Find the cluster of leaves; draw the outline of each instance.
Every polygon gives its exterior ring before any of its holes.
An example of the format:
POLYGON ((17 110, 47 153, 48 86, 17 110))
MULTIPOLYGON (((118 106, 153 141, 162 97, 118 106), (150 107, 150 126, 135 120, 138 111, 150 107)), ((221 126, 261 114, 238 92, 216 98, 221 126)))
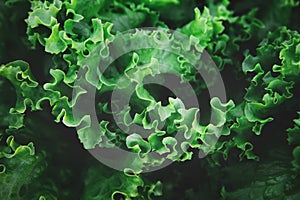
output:
POLYGON ((261 2, 251 1, 208 0, 201 3, 190 0, 136 0, 132 1, 114 0, 85 1, 81 0, 33 0, 27 1, 7 0, 0 3, 0 27, 2 31, 0 38, 0 120, 0 199, 173 199, 177 198, 186 199, 300 199, 300 119, 296 115, 299 110, 300 54, 299 13, 299 1, 287 0, 261 2), (120 173, 99 163, 85 151, 96 147, 108 147, 117 146, 137 154, 133 168, 120 173), (189 108, 181 99, 165 89, 154 85, 143 85, 143 80, 150 76, 157 77, 163 74, 171 74, 192 85, 200 104, 200 108, 189 108), (198 67, 212 74, 221 73, 230 99, 223 103, 219 98, 203 99, 209 88, 215 84, 214 78, 208 84, 199 76, 187 57, 200 58, 205 49, 217 65, 218 72, 198 59, 198 67), (85 112, 79 116, 73 116, 77 104, 87 98, 83 91, 85 87, 96 89, 97 126, 102 132, 89 131, 93 121, 85 112), (101 71, 97 66, 110 61, 114 52, 134 48, 129 45, 113 47, 121 37, 125 41, 135 41, 141 48, 151 44, 151 49, 135 49, 112 62, 106 70, 101 71), (124 96, 129 87, 134 90, 128 106, 112 108, 119 103, 110 100, 113 90, 119 89, 124 96), (139 174, 142 170, 159 166, 165 161, 177 161, 167 168, 147 174, 139 174), (133 123, 150 133, 145 138, 140 132, 128 134, 133 123), (183 41, 170 31, 172 29, 187 36, 187 41, 183 41), (196 152, 209 153, 206 159, 199 159, 196 152), (141 27, 157 27, 154 31, 135 29, 141 27), (84 88, 75 84, 77 80, 84 80, 84 88), (153 152, 161 155, 158 160, 151 157, 153 152), (173 51, 163 51, 161 44, 173 51), (214 137, 220 138, 216 144, 212 143, 214 137), (74 97, 72 91, 79 91, 74 97), (215 120, 210 123, 210 116, 215 120), (86 71, 82 76, 80 70, 86 71), (201 121, 197 118, 201 113, 201 121))

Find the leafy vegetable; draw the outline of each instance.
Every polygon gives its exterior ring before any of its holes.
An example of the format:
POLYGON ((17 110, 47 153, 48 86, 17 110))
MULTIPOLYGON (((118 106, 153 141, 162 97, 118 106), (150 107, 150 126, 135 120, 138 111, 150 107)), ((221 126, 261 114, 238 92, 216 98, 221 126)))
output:
POLYGON ((299 199, 300 141, 299 94, 300 66, 299 1, 293 0, 242 1, 216 0, 197 1, 187 0, 136 0, 132 1, 116 0, 111 1, 103 0, 90 1, 76 0, 32 0, 28 1, 6 0, 0 2, 0 120, 0 199, 184 199, 299 199), (98 149, 110 152, 103 160, 111 159, 115 167, 102 165, 92 152, 98 149), (227 98, 211 94, 218 84, 218 73, 223 78, 227 98), (114 158, 115 148, 127 154, 114 158), (190 105, 193 100, 194 92, 196 100, 190 105))

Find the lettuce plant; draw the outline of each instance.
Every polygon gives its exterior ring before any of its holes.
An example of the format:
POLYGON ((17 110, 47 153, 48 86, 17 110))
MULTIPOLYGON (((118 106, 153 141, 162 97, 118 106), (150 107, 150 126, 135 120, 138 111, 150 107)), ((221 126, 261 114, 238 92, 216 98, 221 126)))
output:
POLYGON ((97 0, 93 1, 73 0, 5 0, 0 2, 0 121, 0 199, 88 199, 290 199, 300 199, 300 108, 299 99, 300 65, 299 0, 238 1, 220 0, 195 1, 191 0, 97 0), (218 75, 223 79, 227 98, 210 94, 217 89, 218 75), (99 147, 103 159, 112 160, 115 167, 101 163, 93 151, 99 147), (117 148, 134 156, 113 157, 112 149, 117 148), (195 94, 197 105, 189 105, 183 97, 192 101, 189 91, 195 94), (175 77, 179 84, 168 86, 168 81, 175 77), (85 108, 95 110, 93 119, 85 108), (149 77, 162 85, 144 81, 149 77), (202 77, 200 71, 211 78, 202 77), (128 99, 126 106, 121 103, 128 99), (191 86, 187 89, 184 84, 191 86))

